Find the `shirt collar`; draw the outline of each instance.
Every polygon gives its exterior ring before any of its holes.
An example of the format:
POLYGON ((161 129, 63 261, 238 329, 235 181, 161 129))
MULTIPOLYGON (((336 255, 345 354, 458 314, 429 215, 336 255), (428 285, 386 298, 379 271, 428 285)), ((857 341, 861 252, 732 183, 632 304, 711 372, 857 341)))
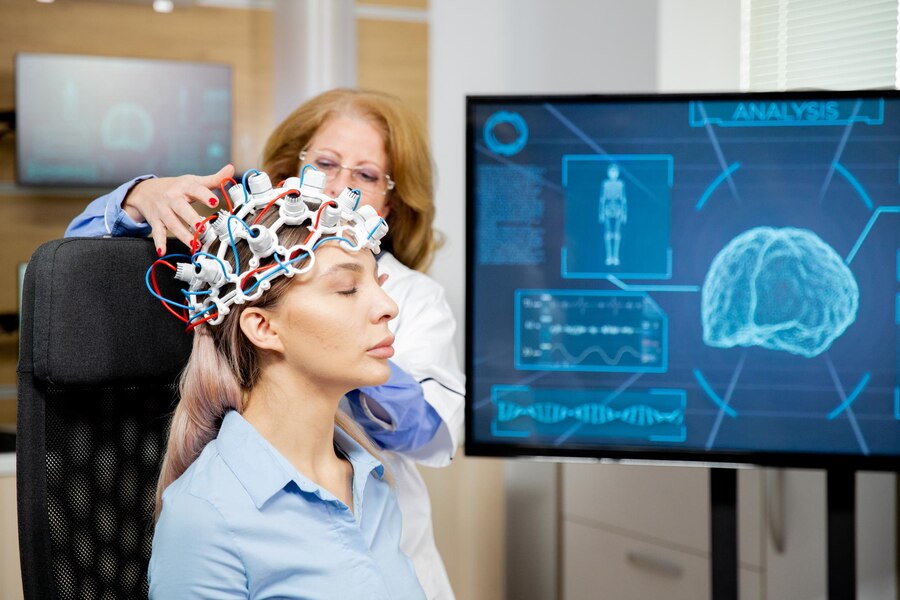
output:
MULTIPOLYGON (((339 502, 335 496, 301 473, 264 438, 256 430, 251 424, 235 411, 230 411, 224 418, 216 440, 219 452, 226 465, 231 469, 258 509, 292 481, 304 492, 314 495, 324 501, 339 502)), ((373 472, 380 478, 384 476, 384 468, 379 461, 341 429, 335 425, 334 436, 336 445, 347 457, 353 467, 353 480, 354 502, 359 504, 368 475, 373 472)))

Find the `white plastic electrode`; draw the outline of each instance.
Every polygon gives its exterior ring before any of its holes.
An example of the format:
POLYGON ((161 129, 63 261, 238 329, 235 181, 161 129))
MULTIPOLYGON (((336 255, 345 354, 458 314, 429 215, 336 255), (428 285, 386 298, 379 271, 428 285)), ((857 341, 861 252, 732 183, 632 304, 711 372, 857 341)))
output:
POLYGON ((309 187, 311 192, 321 193, 325 185, 326 176, 323 170, 307 169, 304 173, 302 179, 302 184, 301 193, 303 193, 305 188, 309 187))
POLYGON ((360 199, 360 193, 352 188, 346 187, 340 194, 337 199, 337 201, 342 210, 348 212, 355 210, 360 199))
POLYGON ((330 203, 323 208, 319 218, 321 225, 331 228, 336 226, 340 220, 342 210, 340 206, 330 203))
POLYGON ((250 193, 255 195, 264 193, 272 189, 272 184, 270 178, 266 173, 259 172, 250 176, 247 181, 250 193))
POLYGON ((367 222, 373 218, 380 218, 377 212, 372 206, 368 205, 364 205, 357 209, 357 213, 367 222))
POLYGON ((365 222, 365 226, 368 238, 373 241, 379 241, 385 236, 388 230, 388 226, 383 218, 378 216, 367 219, 365 222))
POLYGON ((255 257, 266 257, 271 255, 275 252, 277 240, 273 232, 268 228, 262 225, 255 225, 250 228, 256 236, 247 236, 247 242, 255 257))
POLYGON ((242 184, 239 183, 234 185, 228 189, 228 194, 230 199, 233 206, 237 206, 243 204, 245 200, 244 195, 244 189, 242 184))
POLYGON ((195 273, 197 278, 208 283, 212 286, 218 285, 226 279, 226 273, 222 270, 223 265, 230 272, 230 265, 225 262, 221 262, 202 256, 197 259, 198 271, 195 273))
POLYGON ((227 235, 227 221, 231 215, 227 210, 223 209, 217 213, 218 215, 216 219, 212 220, 209 224, 216 236, 221 237, 227 235))
POLYGON ((203 231, 199 234, 198 238, 202 247, 213 241, 217 236, 217 234, 212 225, 212 222, 208 222, 203 226, 203 231))
POLYGON ((176 267, 175 278, 182 281, 192 284, 196 279, 196 272, 193 264, 189 263, 177 263, 176 267))

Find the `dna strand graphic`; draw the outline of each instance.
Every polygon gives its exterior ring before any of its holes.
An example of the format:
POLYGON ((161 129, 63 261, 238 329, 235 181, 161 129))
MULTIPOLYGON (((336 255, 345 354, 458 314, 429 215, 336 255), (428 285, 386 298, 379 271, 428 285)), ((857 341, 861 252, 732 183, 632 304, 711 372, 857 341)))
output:
POLYGON ((498 413, 497 420, 501 422, 511 421, 521 416, 527 416, 541 423, 548 424, 557 423, 569 418, 573 418, 586 424, 601 425, 617 421, 630 425, 641 427, 649 427, 660 424, 681 425, 685 419, 683 409, 677 409, 667 412, 661 411, 645 404, 635 404, 618 410, 605 404, 591 403, 570 407, 550 402, 538 402, 527 406, 499 399, 496 403, 498 413))

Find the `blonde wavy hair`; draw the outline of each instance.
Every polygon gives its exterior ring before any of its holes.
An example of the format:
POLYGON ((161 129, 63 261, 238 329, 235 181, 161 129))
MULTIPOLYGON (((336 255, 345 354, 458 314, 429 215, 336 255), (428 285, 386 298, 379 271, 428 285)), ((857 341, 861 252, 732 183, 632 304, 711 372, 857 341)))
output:
POLYGON ((299 174, 300 165, 299 155, 319 129, 330 120, 339 116, 362 118, 371 123, 381 134, 389 162, 388 171, 395 182, 395 188, 388 192, 391 209, 388 216, 389 233, 381 247, 392 252, 400 262, 413 269, 424 272, 428 269, 441 242, 433 227, 435 212, 433 197, 433 165, 423 126, 417 116, 396 97, 381 92, 349 89, 335 89, 319 95, 303 104, 278 125, 267 140, 262 156, 262 170, 268 173, 274 182, 299 174))

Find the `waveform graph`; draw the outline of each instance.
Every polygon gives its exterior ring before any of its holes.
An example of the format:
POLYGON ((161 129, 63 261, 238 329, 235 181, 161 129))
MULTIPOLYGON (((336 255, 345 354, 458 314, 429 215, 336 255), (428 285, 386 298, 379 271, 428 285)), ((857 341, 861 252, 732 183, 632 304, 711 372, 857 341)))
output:
POLYGON ((546 389, 515 385, 497 385, 492 387, 491 400, 495 412, 492 424, 492 433, 498 437, 523 438, 565 438, 567 443, 594 443, 599 440, 636 439, 659 442, 683 442, 686 438, 685 415, 686 391, 677 389, 630 390, 622 392, 601 389, 585 390, 546 389))
POLYGON ((667 369, 668 335, 668 318, 660 307, 645 292, 584 290, 517 290, 515 301, 515 367, 520 370, 664 373, 667 369))

